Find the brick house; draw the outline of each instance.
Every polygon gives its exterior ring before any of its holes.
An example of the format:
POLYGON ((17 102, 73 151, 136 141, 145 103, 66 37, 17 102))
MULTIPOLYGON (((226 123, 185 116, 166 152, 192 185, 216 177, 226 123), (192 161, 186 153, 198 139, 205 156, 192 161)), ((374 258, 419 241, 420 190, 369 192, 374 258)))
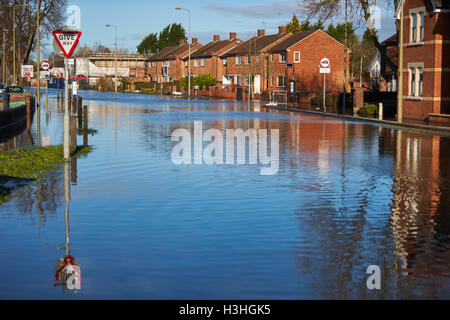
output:
MULTIPOLYGON (((330 58, 331 66, 331 73, 326 75, 326 90, 336 93, 343 91, 344 68, 344 56, 345 52, 343 44, 342 44, 321 30, 315 30, 313 31, 305 31, 296 33, 274 46, 268 51, 269 55, 269 60, 266 79, 268 92, 285 91, 287 90, 292 93, 297 92, 321 92, 323 89, 323 74, 320 73, 320 60, 324 57, 330 58)), ((347 74, 349 74, 349 49, 347 55, 347 74)), ((348 84, 346 88, 351 88, 348 84)))
POLYGON ((428 120, 450 124, 449 118, 441 115, 450 113, 450 2, 446 0, 403 0, 404 5, 403 12, 396 13, 398 19, 403 15, 404 20, 403 54, 403 118, 407 119, 428 120))
POLYGON ((265 36, 265 30, 258 30, 257 35, 244 43, 225 54, 226 60, 226 66, 222 82, 225 85, 233 85, 239 88, 246 88, 251 87, 251 93, 254 97, 258 97, 267 87, 266 75, 268 66, 266 62, 268 55, 267 51, 282 41, 292 36, 292 34, 286 32, 286 26, 280 26, 278 34, 265 36))
MULTIPOLYGON (((189 44, 184 43, 184 40, 180 40, 179 45, 164 48, 158 53, 148 59, 148 74, 151 82, 170 82, 179 80, 187 74, 187 67, 184 62, 184 58, 188 57, 189 53, 189 44), (165 76, 161 75, 165 66, 165 76)), ((191 55, 201 48, 202 48, 202 44, 198 43, 197 38, 192 38, 192 43, 190 49, 191 55)))
MULTIPOLYGON (((191 54, 191 72, 192 76, 203 74, 210 74, 219 82, 221 82, 226 70, 227 61, 225 54, 231 50, 242 44, 242 41, 236 37, 236 33, 230 33, 230 36, 228 40, 220 40, 220 35, 213 35, 213 41, 207 44, 198 50, 193 54, 191 54)), ((186 56, 184 59, 186 70, 188 65, 188 59, 186 56)))

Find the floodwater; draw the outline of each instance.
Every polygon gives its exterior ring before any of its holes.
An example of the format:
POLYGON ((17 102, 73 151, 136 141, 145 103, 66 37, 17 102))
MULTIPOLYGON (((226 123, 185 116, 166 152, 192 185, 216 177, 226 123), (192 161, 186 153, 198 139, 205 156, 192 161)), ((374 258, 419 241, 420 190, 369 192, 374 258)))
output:
MULTIPOLYGON (((50 172, 38 181, 18 181, 3 176, 0 183, 11 186, 11 197, 0 206, 0 298, 5 299, 421 299, 450 299, 450 138, 389 129, 372 125, 293 113, 269 111, 246 102, 170 99, 154 96, 88 92, 81 91, 88 109, 88 127, 99 131, 88 139, 93 148, 90 154, 50 172), (173 130, 184 128, 192 132, 195 121, 201 121, 203 129, 279 129, 279 171, 273 175, 261 175, 261 164, 208 164, 175 165, 170 156, 176 143, 171 140, 173 130), (81 283, 63 286, 56 278, 66 253, 77 260, 73 262, 81 274, 81 283), (365 281, 372 275, 365 272, 371 264, 380 268, 380 289, 369 290, 365 281)), ((63 143, 63 111, 55 101, 56 91, 50 91, 49 106, 41 109, 41 136, 54 146, 63 143)), ((13 141, 0 145, 2 149, 36 142, 36 118, 29 134, 24 133, 13 141)), ((84 143, 80 135, 78 145, 84 143)))

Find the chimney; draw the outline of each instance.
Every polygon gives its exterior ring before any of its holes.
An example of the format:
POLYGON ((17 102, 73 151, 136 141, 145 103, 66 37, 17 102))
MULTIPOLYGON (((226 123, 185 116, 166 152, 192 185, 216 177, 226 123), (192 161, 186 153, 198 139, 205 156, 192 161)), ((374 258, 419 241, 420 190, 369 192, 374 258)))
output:
POLYGON ((262 37, 265 36, 265 30, 264 29, 260 29, 257 31, 258 37, 262 37))
POLYGON ((192 38, 192 44, 197 44, 198 42, 198 38, 192 38))
POLYGON ((232 40, 236 39, 237 36, 236 33, 232 32, 231 34, 230 32, 230 40, 232 40))
POLYGON ((185 40, 184 39, 180 39, 179 41, 179 45, 184 45, 185 44, 185 40))
POLYGON ((279 26, 279 34, 287 33, 287 29, 286 26, 279 26))
POLYGON ((219 41, 220 40, 220 36, 218 35, 214 35, 213 38, 214 41, 219 41))

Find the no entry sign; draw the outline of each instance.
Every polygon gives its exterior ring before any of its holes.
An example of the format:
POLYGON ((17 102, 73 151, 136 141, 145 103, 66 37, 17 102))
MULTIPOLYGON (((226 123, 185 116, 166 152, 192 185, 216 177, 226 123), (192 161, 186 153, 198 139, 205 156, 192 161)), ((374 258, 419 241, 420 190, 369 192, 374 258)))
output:
POLYGON ((63 31, 57 30, 59 31, 53 31, 53 35, 56 41, 63 53, 66 58, 71 58, 72 54, 77 46, 82 33, 79 31, 63 31))
POLYGON ((330 66, 330 59, 326 57, 325 57, 321 59, 320 64, 322 68, 329 68, 330 66))
POLYGON ((51 65, 50 64, 48 61, 43 61, 41 64, 41 69, 45 71, 48 71, 49 70, 51 65))

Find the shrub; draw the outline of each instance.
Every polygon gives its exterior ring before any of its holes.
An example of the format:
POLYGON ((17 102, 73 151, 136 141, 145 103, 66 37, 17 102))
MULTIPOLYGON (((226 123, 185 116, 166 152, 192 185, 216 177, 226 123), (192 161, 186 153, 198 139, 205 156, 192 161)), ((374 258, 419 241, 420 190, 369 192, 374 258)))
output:
POLYGON ((358 111, 358 115, 362 117, 376 117, 378 114, 378 108, 376 105, 372 104, 365 103, 363 107, 361 107, 358 111))

